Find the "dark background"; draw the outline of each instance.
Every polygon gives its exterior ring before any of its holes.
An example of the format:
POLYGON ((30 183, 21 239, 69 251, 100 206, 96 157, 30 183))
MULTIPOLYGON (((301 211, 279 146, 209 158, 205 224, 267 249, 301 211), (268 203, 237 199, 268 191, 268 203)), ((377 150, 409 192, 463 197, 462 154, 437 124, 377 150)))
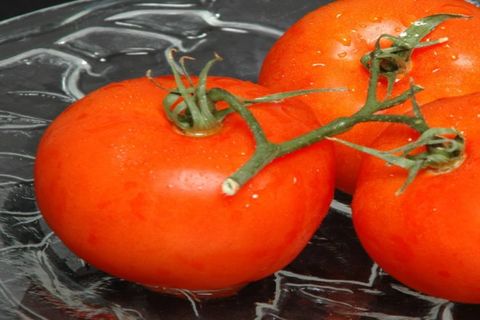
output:
POLYGON ((0 20, 2 20, 33 11, 47 7, 55 5, 69 2, 73 2, 73 0, 10 0, 6 1, 0 1, 0 20))

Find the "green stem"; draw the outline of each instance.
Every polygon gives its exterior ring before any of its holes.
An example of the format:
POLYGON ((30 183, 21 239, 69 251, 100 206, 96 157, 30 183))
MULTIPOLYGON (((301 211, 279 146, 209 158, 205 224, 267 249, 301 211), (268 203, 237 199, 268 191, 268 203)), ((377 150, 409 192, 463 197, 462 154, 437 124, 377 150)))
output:
MULTIPOLYGON (((186 88, 177 66, 173 58, 173 50, 166 56, 171 66, 178 88, 167 96, 165 104, 168 117, 185 131, 191 130, 195 131, 208 129, 214 126, 219 126, 224 117, 231 112, 236 112, 245 120, 254 138, 256 144, 253 156, 239 169, 224 181, 222 189, 225 194, 234 195, 246 183, 271 162, 280 157, 313 144, 321 140, 346 132, 359 123, 368 122, 388 122, 405 124, 421 134, 419 140, 395 151, 404 153, 399 156, 394 154, 377 152, 384 159, 409 170, 407 184, 411 182, 419 170, 426 167, 442 167, 462 157, 464 144, 463 138, 455 129, 431 129, 427 124, 415 99, 415 94, 423 89, 411 83, 410 88, 394 98, 390 97, 397 74, 408 71, 411 54, 415 48, 438 44, 447 40, 441 39, 421 43, 420 40, 444 20, 454 18, 465 18, 465 16, 453 15, 433 15, 419 20, 398 37, 387 35, 382 35, 375 45, 375 50, 362 58, 362 62, 371 72, 364 106, 351 116, 338 118, 321 127, 283 143, 273 143, 268 140, 261 126, 247 106, 254 103, 273 102, 294 96, 321 91, 333 91, 329 89, 304 90, 270 95, 251 100, 241 99, 220 88, 207 89, 206 85, 207 73, 215 62, 221 59, 217 56, 208 62, 199 77, 199 84, 195 87, 188 75, 183 60, 181 60, 181 68, 191 86, 186 88), (410 100, 412 101, 414 115, 381 114, 380 112, 410 100), (378 86, 382 76, 388 79, 387 95, 380 99, 378 95, 378 86), (380 43, 381 38, 388 38, 394 44, 389 48, 381 48, 380 43), (408 154, 416 146, 425 146, 426 151, 412 156, 408 154), (220 110, 216 109, 216 102, 225 101, 230 108, 220 110), (455 135, 453 139, 442 135, 455 135), (183 100, 179 102, 179 94, 183 100)), ((363 148, 364 152, 375 154, 370 148, 363 148)), ((353 143, 341 142, 353 147, 353 143)))
MULTIPOLYGON (((427 130, 428 126, 421 120, 415 117, 404 115, 390 115, 374 114, 380 107, 384 108, 387 105, 399 104, 408 100, 420 87, 412 87, 412 89, 408 90, 398 97, 388 100, 384 104, 376 102, 376 97, 368 99, 365 106, 358 112, 349 117, 340 117, 327 124, 317 129, 285 142, 279 144, 275 144, 268 141, 260 125, 248 108, 232 94, 220 88, 213 88, 208 92, 208 96, 213 102, 224 101, 246 121, 254 137, 256 144, 256 148, 252 157, 238 170, 226 179, 222 187, 224 193, 231 195, 235 194, 240 188, 261 170, 277 158, 293 152, 297 150, 311 145, 326 138, 341 134, 349 130, 357 124, 364 122, 395 122, 405 124, 420 132, 427 130)), ((371 64, 375 67, 375 62, 371 64)), ((376 95, 372 92, 372 97, 376 95)))
POLYGON ((230 107, 240 115, 248 124, 257 144, 263 144, 268 143, 268 141, 261 126, 250 110, 243 105, 234 95, 223 89, 219 88, 211 88, 208 93, 208 97, 214 102, 224 101, 228 103, 230 107))
POLYGON ((184 85, 182 77, 177 69, 176 64, 173 57, 175 50, 171 50, 167 55, 167 60, 171 67, 172 73, 174 77, 178 89, 190 113, 192 118, 193 126, 198 128, 202 128, 206 126, 205 122, 206 122, 199 109, 195 102, 194 98, 184 85))
POLYGON ((211 109, 212 109, 209 101, 207 97, 207 81, 208 73, 215 62, 221 61, 223 59, 219 55, 215 54, 213 59, 210 60, 201 71, 199 75, 198 85, 196 91, 197 95, 197 99, 198 99, 201 112, 208 122, 210 126, 216 126, 217 120, 214 115, 211 109))
POLYGON ((419 123, 416 118, 404 115, 389 115, 359 114, 349 117, 338 118, 326 125, 291 140, 279 144, 275 144, 268 141, 260 125, 253 115, 252 112, 233 95, 222 89, 218 88, 214 88, 209 91, 208 96, 213 102, 224 101, 246 121, 256 142, 256 148, 252 157, 238 170, 225 180, 222 189, 226 195, 230 195, 234 194, 247 182, 265 167, 277 158, 293 152, 297 150, 311 145, 323 139, 340 134, 347 131, 357 124, 363 122, 375 121, 388 122, 396 122, 403 123, 418 131, 425 130, 423 123, 419 123))
POLYGON ((428 125, 423 121, 416 117, 405 115, 393 115, 377 114, 367 115, 368 116, 359 117, 358 122, 380 122, 395 123, 399 123, 407 125, 413 129, 421 133, 429 129, 428 125))
POLYGON ((423 90, 423 87, 415 85, 414 84, 411 88, 405 91, 398 96, 396 97, 387 99, 379 103, 379 104, 376 108, 377 111, 385 110, 401 104, 409 99, 410 99, 414 98, 415 94, 423 90))
POLYGON ((228 195, 235 195, 242 186, 260 171, 269 163, 278 157, 279 146, 268 141, 262 128, 250 110, 233 95, 224 89, 214 88, 208 92, 208 96, 213 102, 224 101, 247 122, 250 130, 255 140, 256 148, 253 155, 245 165, 231 176, 225 180, 222 186, 222 191, 228 195))
POLYGON ((380 63, 379 59, 372 58, 373 60, 370 66, 370 76, 368 88, 366 101, 364 107, 359 110, 356 114, 359 115, 366 114, 370 114, 376 111, 378 107, 377 92, 377 87, 379 80, 379 63, 380 63))
POLYGON ((313 89, 299 90, 289 91, 278 93, 268 95, 249 100, 242 100, 242 104, 248 105, 257 103, 274 102, 278 102, 289 98, 303 95, 307 95, 316 93, 335 92, 343 92, 349 90, 346 88, 320 88, 318 89, 313 89))

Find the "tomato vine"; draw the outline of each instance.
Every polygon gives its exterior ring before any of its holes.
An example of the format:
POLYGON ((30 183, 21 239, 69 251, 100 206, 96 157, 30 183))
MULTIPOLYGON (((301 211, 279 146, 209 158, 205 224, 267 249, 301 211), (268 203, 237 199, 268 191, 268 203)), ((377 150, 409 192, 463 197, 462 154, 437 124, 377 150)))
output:
POLYGON ((392 164, 397 165, 409 171, 409 175, 401 191, 412 181, 420 169, 429 168, 439 169, 452 168, 463 158, 464 139, 457 130, 450 128, 430 128, 423 117, 419 107, 415 100, 415 94, 424 89, 411 81, 410 88, 395 97, 390 97, 391 90, 397 77, 408 72, 411 54, 415 49, 439 44, 449 40, 444 38, 426 41, 421 41, 442 22, 449 19, 468 18, 467 16, 452 14, 437 14, 417 20, 398 37, 383 35, 379 37, 373 51, 365 55, 361 61, 370 73, 369 85, 365 104, 357 112, 350 116, 338 118, 325 125, 303 135, 282 143, 274 143, 268 140, 262 128, 248 108, 251 104, 261 102, 273 102, 294 96, 340 89, 322 89, 294 91, 276 94, 249 101, 235 96, 223 89, 218 88, 206 89, 207 74, 214 62, 222 59, 217 55, 208 62, 200 74, 198 84, 194 85, 186 71, 184 61, 189 57, 181 57, 179 66, 173 59, 173 51, 168 52, 167 59, 171 67, 178 87, 170 92, 164 102, 166 112, 169 119, 180 129, 188 134, 196 135, 214 131, 221 124, 221 120, 230 112, 237 112, 247 123, 256 143, 256 148, 252 157, 240 168, 223 182, 222 191, 227 195, 234 195, 248 181, 267 165, 278 158, 324 139, 330 139, 379 157, 392 164), (345 132, 361 122, 392 122, 405 124, 422 134, 417 141, 387 152, 380 152, 364 146, 360 146, 331 137, 345 132), (409 100, 413 101, 413 114, 382 114, 378 112, 404 103, 409 100), (378 98, 377 86, 382 77, 386 77, 390 88, 384 98, 378 98), (216 108, 218 102, 227 102, 228 109, 216 108), (391 41, 390 47, 382 47, 381 42, 384 38, 391 41), (425 151, 411 155, 412 151, 426 145, 425 151), (184 85, 185 78, 189 86, 184 85))

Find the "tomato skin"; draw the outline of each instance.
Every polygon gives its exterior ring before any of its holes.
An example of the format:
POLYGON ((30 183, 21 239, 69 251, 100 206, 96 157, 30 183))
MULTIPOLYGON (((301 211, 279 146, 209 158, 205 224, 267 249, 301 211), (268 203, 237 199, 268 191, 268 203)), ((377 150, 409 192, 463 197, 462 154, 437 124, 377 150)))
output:
MULTIPOLYGON (((455 301, 469 303, 480 303, 480 214, 475 200, 480 192, 480 93, 470 95, 438 100, 424 106, 423 111, 430 126, 454 127, 463 132, 466 142, 465 159, 460 167, 448 173, 438 174, 423 170, 410 186, 399 196, 394 195, 407 178, 405 170, 385 165, 383 161, 370 157, 365 157, 359 175, 357 188, 352 203, 354 226, 361 242, 372 258, 387 272, 408 286, 425 293, 455 301)), ((394 125, 380 135, 375 144, 376 148, 387 150, 400 145, 417 136, 412 130, 394 125)))
MULTIPOLYGON (((397 35, 417 19, 437 13, 457 13, 472 16, 470 20, 460 20, 456 19, 444 22, 425 39, 439 39, 447 36, 449 40, 445 44, 415 50, 412 59, 413 70, 395 85, 394 96, 407 89, 411 78, 426 89, 417 95, 418 101, 422 104, 444 97, 463 95, 476 92, 480 86, 480 43, 477 38, 480 28, 480 9, 464 1, 456 0, 415 1, 409 0, 396 3, 385 0, 339 0, 321 7, 307 15, 291 27, 276 43, 266 57, 260 73, 259 83, 276 91, 282 91, 296 89, 328 87, 332 88, 347 87, 349 92, 321 93, 302 97, 305 102, 313 107, 320 122, 326 123, 341 116, 350 116, 365 103, 369 73, 360 63, 361 57, 372 50, 375 42, 380 35, 385 33, 397 35)), ((358 152, 342 145, 335 145, 337 164, 337 188, 352 194, 355 188, 355 184, 362 155, 358 152)), ((378 123, 373 124, 362 124, 345 134, 340 138, 367 146, 386 125, 378 123)), ((379 88, 380 96, 384 95, 387 83, 382 83, 379 88)), ((396 112, 401 112, 408 106, 404 107, 396 112)))
MULTIPOLYGON (((234 196, 227 196, 221 193, 221 182, 248 160, 254 149, 254 141, 244 121, 236 114, 228 116, 219 133, 206 137, 189 137, 179 133, 166 118, 163 112, 162 101, 166 94, 145 77, 109 85, 94 92, 67 108, 46 131, 39 146, 35 168, 35 189, 39 207, 48 224, 71 250, 97 268, 122 278, 150 286, 199 290, 212 290, 240 286, 268 275, 288 264, 304 247, 326 214, 333 195, 334 173, 333 149, 327 141, 278 159, 264 169, 234 196)), ((272 141, 277 142, 292 138, 317 126, 312 116, 309 107, 290 99, 288 103, 254 105, 251 109, 272 141)), ((223 88, 242 97, 253 98, 270 93, 266 89, 252 83, 211 76, 209 86, 223 88)), ((156 80, 166 88, 175 88, 172 77, 161 77, 156 80)))

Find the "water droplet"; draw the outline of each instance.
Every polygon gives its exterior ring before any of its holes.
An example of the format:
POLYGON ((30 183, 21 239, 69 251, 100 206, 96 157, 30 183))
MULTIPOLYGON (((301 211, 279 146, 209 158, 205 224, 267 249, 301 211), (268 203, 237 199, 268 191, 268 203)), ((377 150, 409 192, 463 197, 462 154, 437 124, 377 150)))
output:
POLYGON ((315 63, 311 65, 313 66, 311 67, 324 67, 327 65, 323 63, 315 63))
POLYGON ((252 199, 258 199, 259 197, 259 195, 258 194, 254 194, 250 197, 252 197, 252 199))
POLYGON ((343 35, 345 34, 337 36, 336 40, 342 44, 344 46, 350 46, 351 44, 351 37, 348 35, 343 35))
POLYGON ((451 58, 453 61, 458 60, 458 55, 454 54, 453 55, 452 53, 451 58))
POLYGON ((418 20, 414 22, 413 25, 416 26, 423 26, 427 24, 423 21, 418 21, 418 20))
POLYGON ((339 19, 343 14, 342 12, 338 12, 335 17, 337 18, 335 19, 339 19))
POLYGON ((297 184, 298 180, 298 179, 295 175, 292 180, 293 184, 297 184))
POLYGON ((343 51, 339 53, 336 55, 340 58, 345 58, 347 56, 347 52, 343 51))
POLYGON ((250 203, 246 203, 244 207, 247 208, 248 208, 252 205, 250 203))
POLYGON ((440 69, 441 68, 436 68, 432 70, 432 73, 437 73, 440 69))
POLYGON ((381 22, 383 20, 382 17, 374 16, 369 19, 373 22, 381 22))

